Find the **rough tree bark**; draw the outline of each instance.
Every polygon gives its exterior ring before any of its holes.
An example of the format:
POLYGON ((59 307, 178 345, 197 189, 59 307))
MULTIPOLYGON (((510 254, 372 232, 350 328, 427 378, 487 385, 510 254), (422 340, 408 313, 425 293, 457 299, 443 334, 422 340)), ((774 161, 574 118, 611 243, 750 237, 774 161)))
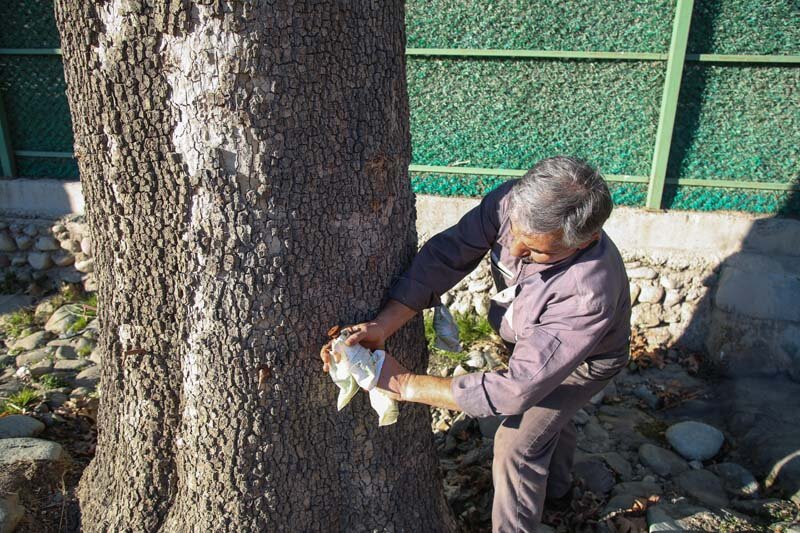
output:
MULTIPOLYGON (((83 528, 87 531, 322 531, 353 530, 448 531, 453 525, 439 482, 427 409, 402 405, 399 423, 380 429, 363 393, 341 414, 335 410, 336 391, 317 358, 328 325, 363 320, 378 311, 387 288, 415 253, 414 201, 407 176, 410 142, 404 63, 403 1, 170 1, 114 0, 103 2, 55 2, 88 222, 95 241, 103 364, 97 454, 79 485, 83 528)), ((398 334, 388 348, 409 366, 421 372, 427 360, 420 322, 416 321, 398 334)))

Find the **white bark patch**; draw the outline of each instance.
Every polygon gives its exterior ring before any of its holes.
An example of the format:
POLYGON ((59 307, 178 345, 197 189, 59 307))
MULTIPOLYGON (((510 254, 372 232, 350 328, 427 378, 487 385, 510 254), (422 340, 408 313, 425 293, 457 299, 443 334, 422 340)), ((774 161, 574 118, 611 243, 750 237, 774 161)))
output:
POLYGON ((129 13, 128 4, 128 0, 113 0, 97 7, 102 22, 106 30, 98 35, 98 44, 95 49, 101 68, 107 70, 109 62, 113 62, 111 51, 118 51, 121 44, 125 39, 125 21, 126 17, 129 13))
POLYGON ((205 6, 196 6, 195 17, 191 33, 174 36, 167 35, 163 37, 161 50, 164 60, 164 70, 167 82, 172 90, 172 103, 178 120, 172 137, 176 152, 182 156, 190 175, 195 176, 203 169, 221 166, 230 173, 250 175, 255 152, 253 138, 249 128, 237 114, 230 109, 228 102, 229 96, 233 94, 239 67, 239 59, 244 49, 244 36, 225 30, 220 19, 212 17, 205 6))

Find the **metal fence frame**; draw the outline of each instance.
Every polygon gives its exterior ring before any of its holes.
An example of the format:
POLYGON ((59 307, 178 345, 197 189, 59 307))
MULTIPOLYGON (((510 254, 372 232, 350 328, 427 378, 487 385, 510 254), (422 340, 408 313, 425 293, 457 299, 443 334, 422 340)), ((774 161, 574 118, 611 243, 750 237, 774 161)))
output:
MULTIPOLYGON (((800 55, 755 55, 687 54, 686 51, 692 16, 694 0, 677 0, 669 50, 667 54, 630 52, 483 49, 437 48, 406 48, 406 55, 416 57, 475 57, 517 59, 568 59, 634 61, 666 61, 666 72, 650 174, 646 176, 612 175, 604 176, 610 181, 618 182, 648 184, 648 191, 645 205, 646 209, 661 209, 665 185, 745 189, 771 191, 800 191, 800 184, 794 183, 753 182, 737 180, 716 180, 681 178, 666 179, 667 165, 670 153, 683 71, 686 62, 706 62, 735 64, 800 65, 800 55)), ((3 105, 0 98, 0 169, 5 176, 15 176, 15 156, 49 158, 73 158, 73 153, 20 150, 13 150, 3 105)), ((418 165, 409 165, 410 172, 506 176, 515 177, 524 175, 527 170, 473 167, 418 165)), ((61 48, 41 49, 0 49, 0 55, 61 55, 61 48)))

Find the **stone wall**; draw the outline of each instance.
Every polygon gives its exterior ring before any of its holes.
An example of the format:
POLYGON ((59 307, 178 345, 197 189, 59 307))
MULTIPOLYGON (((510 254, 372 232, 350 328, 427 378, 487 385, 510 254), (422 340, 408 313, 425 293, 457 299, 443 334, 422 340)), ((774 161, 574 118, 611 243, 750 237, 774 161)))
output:
MULTIPOLYGON (((666 348, 676 345, 693 350, 705 351, 705 340, 708 335, 711 309, 711 292, 717 281, 719 265, 695 259, 634 254, 624 254, 631 290, 633 328, 646 339, 650 348, 666 348)), ((486 314, 490 297, 495 293, 487 258, 466 278, 443 296, 442 300, 452 312, 486 314)))
POLYGON ((61 282, 82 283, 85 289, 91 291, 95 289, 93 270, 92 242, 86 225, 80 217, 69 217, 58 220, 19 218, 0 218, 0 281, 10 273, 23 284, 34 283, 41 292, 57 287, 61 282))

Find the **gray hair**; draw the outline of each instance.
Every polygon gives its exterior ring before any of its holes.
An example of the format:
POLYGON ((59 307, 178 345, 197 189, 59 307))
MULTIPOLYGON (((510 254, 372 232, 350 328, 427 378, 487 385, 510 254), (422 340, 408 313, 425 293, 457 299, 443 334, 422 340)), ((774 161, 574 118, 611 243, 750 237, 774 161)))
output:
POLYGON ((584 161, 575 157, 557 156, 540 161, 530 170, 512 188, 510 200, 510 216, 513 223, 522 233, 531 234, 553 233, 559 230, 563 232, 562 242, 565 247, 576 247, 591 239, 592 235, 600 230, 612 211, 613 203, 609 190, 601 174, 584 161))

